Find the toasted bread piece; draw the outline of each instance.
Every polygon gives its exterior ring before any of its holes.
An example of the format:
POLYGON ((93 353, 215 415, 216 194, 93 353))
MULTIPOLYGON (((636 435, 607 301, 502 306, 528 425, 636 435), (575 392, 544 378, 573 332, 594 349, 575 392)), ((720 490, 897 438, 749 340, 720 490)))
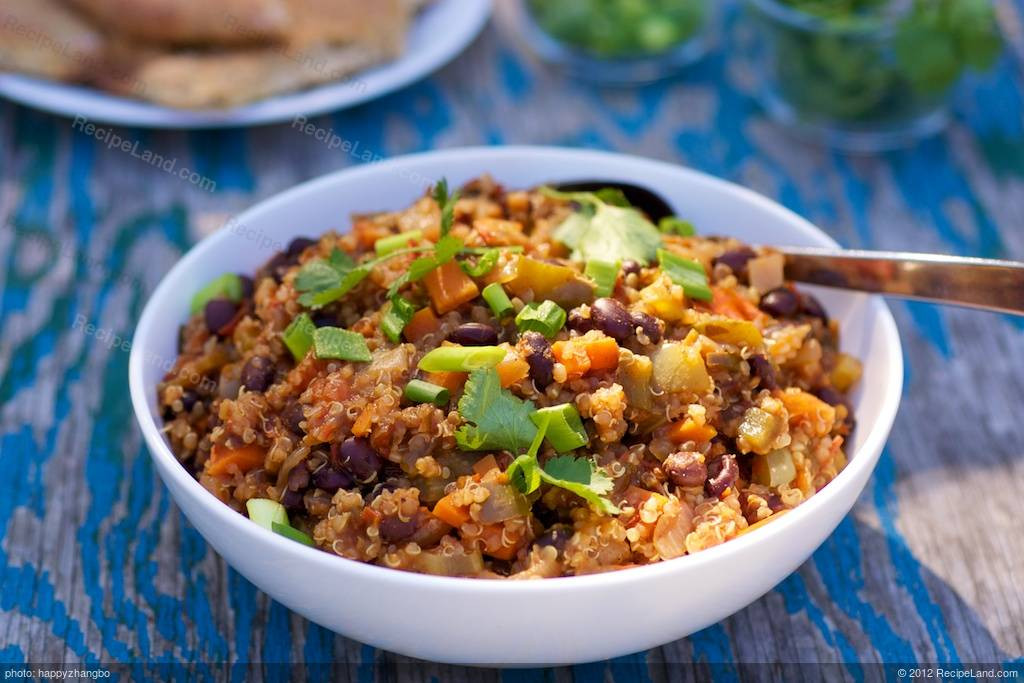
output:
POLYGON ((284 39, 292 23, 286 0, 68 0, 75 6, 93 18, 99 28, 120 38, 167 45, 208 46, 243 45, 284 39))
POLYGON ((292 18, 292 26, 288 36, 289 44, 300 49, 304 46, 328 44, 352 44, 367 45, 391 57, 399 56, 404 48, 404 39, 414 12, 407 0, 288 0, 292 18))
POLYGON ((58 80, 76 80, 85 73, 95 68, 102 58, 104 38, 72 10, 53 0, 3 0, 0 4, 0 69, 28 73, 58 80))
MULTIPOLYGON (((146 99, 165 106, 192 109, 227 108, 330 81, 337 81, 387 58, 381 51, 358 45, 308 47, 302 53, 276 47, 242 50, 164 54, 145 59, 136 68, 130 80, 103 84, 112 90, 146 99)), ((358 87, 358 80, 354 80, 351 87, 358 87)))

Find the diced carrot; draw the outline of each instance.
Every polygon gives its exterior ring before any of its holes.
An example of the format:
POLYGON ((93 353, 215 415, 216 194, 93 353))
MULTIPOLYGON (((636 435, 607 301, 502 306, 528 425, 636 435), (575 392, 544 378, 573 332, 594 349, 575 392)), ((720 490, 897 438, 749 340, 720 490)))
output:
POLYGON ((462 390, 468 376, 467 372, 441 371, 426 373, 425 380, 430 383, 447 388, 452 395, 462 390))
POLYGON ((363 437, 368 435, 372 427, 372 410, 367 406, 362 412, 353 424, 351 431, 353 435, 363 437))
POLYGON ((795 388, 790 388, 780 394, 780 398, 788 411, 790 423, 806 422, 816 428, 817 435, 824 435, 830 430, 835 420, 836 412, 835 408, 812 394, 795 388))
POLYGON ((729 317, 747 320, 753 320, 762 314, 759 308, 735 291, 712 286, 712 299, 710 303, 711 312, 729 317))
POLYGON ((430 272, 423 281, 434 307, 438 314, 442 315, 477 297, 479 293, 479 289, 473 280, 463 272, 459 264, 454 261, 450 261, 430 272))
POLYGON ((471 519, 467 508, 454 505, 452 501, 452 493, 440 499, 436 504, 432 512, 437 517, 449 525, 457 528, 471 519))
POLYGON ((668 432, 668 438, 678 444, 688 441, 703 442, 710 441, 713 437, 717 435, 717 430, 713 427, 707 424, 699 425, 691 418, 670 425, 668 432))
POLYGON ((263 448, 254 444, 246 445, 233 449, 226 448, 218 444, 213 447, 210 460, 206 467, 206 473, 215 476, 228 474, 233 467, 243 474, 264 464, 266 454, 263 448))
POLYGON ((475 474, 483 475, 493 469, 497 468, 498 466, 497 462, 493 454, 489 454, 482 458, 473 465, 473 470, 475 474))
POLYGON ((615 339, 608 337, 603 337, 592 340, 585 341, 585 351, 590 361, 590 371, 597 371, 613 369, 617 368, 619 360, 619 347, 615 339))
POLYGON ((557 361, 565 367, 569 380, 581 377, 591 369, 591 362, 584 345, 576 340, 556 341, 552 346, 552 352, 557 361))
POLYGON ((529 372, 529 365, 519 354, 514 351, 510 351, 502 361, 498 363, 496 367, 502 388, 507 388, 527 377, 529 372))
POLYGON ((429 334, 436 333, 440 327, 440 321, 429 306, 415 312, 405 327, 403 333, 407 341, 417 343, 429 334))
POLYGON ((501 560, 512 560, 524 543, 522 538, 508 539, 516 541, 511 546, 505 544, 506 526, 500 522, 483 526, 479 537, 483 542, 482 552, 486 555, 501 560))
POLYGON ((390 229, 386 226, 375 223, 372 219, 366 218, 357 219, 353 225, 352 231, 358 240, 361 246, 368 249, 373 247, 377 240, 392 234, 390 229))

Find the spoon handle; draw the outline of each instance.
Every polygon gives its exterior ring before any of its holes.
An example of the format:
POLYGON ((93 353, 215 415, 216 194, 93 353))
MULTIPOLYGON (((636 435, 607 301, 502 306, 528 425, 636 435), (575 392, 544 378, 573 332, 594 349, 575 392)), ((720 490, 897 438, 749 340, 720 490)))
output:
POLYGON ((896 297, 956 305, 1024 316, 1024 263, 976 258, 912 253, 792 248, 778 248, 786 257, 785 274, 788 279, 807 283, 875 293, 896 297))

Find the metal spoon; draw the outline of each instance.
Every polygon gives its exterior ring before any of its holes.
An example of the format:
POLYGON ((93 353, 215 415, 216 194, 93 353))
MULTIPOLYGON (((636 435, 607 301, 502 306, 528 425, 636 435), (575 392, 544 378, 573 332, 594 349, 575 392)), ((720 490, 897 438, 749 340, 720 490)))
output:
MULTIPOLYGON (((832 287, 875 293, 898 298, 919 300, 1019 315, 1024 315, 1024 263, 1009 261, 921 253, 818 249, 772 246, 785 256, 785 277, 790 280, 832 287)), ((595 191, 602 188, 616 188, 622 191, 628 201, 654 221, 675 213, 661 196, 641 186, 613 181, 582 181, 554 185, 561 191, 595 191)))

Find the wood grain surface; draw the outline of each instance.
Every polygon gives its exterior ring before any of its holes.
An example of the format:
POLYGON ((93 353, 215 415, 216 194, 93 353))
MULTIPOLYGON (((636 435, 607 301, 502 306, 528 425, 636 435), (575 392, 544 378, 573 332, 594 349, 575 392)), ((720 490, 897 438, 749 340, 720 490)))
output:
MULTIPOLYGON (((749 95, 756 79, 735 50, 747 38, 745 25, 730 13, 723 49, 679 79, 630 91, 600 90, 568 80, 534 62, 514 36, 505 6, 472 49, 431 78, 364 106, 311 121, 359 147, 335 150, 293 125, 194 133, 114 130, 165 161, 155 166, 62 119, 0 103, 0 667, 28 663, 116 665, 123 679, 347 680, 674 681, 702 679, 873 680, 897 676, 890 664, 989 664, 1024 669, 1024 324, 1020 319, 916 304, 893 303, 906 354, 905 396, 888 448, 854 511, 806 564, 761 599, 733 616, 684 640, 617 660, 562 669, 490 671, 417 663, 330 633, 284 609, 226 566, 179 513, 155 473, 135 424, 127 392, 128 345, 140 310, 160 278, 197 239, 252 203, 319 174, 403 153, 465 145, 531 143, 611 149, 673 161, 741 183, 780 201, 852 247, 933 251, 1024 260, 1024 77, 1011 49, 991 74, 970 78, 956 94, 954 122, 947 132, 910 150, 854 157, 800 142, 766 120, 749 95)), ((1020 27, 1021 4, 1003 2, 1006 25, 1020 27)))

